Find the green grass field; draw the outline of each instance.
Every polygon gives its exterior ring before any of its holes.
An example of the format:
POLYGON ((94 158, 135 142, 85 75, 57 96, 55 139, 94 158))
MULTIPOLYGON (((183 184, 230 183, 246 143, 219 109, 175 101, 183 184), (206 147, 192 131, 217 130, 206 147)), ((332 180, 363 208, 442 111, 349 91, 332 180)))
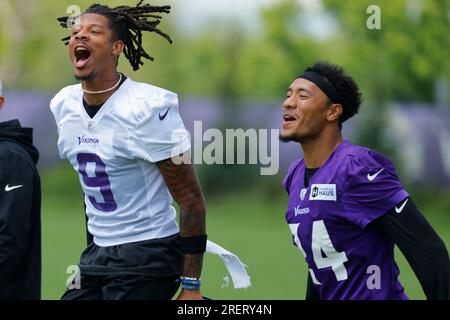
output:
MULTIPOLYGON (((219 244, 238 255, 247 266, 252 280, 252 288, 236 290, 230 286, 222 288, 227 271, 218 257, 206 254, 203 271, 203 294, 215 299, 303 299, 305 294, 307 271, 306 263, 297 248, 292 245, 289 229, 284 220, 287 197, 281 192, 265 191, 245 193, 241 192, 207 199, 207 226, 209 239, 219 244)), ((66 270, 68 266, 77 264, 80 255, 86 244, 82 198, 76 174, 70 167, 65 165, 42 173, 43 203, 42 207, 43 285, 43 299, 59 299, 64 290, 67 277, 66 270)), ((429 203, 421 199, 416 202, 443 239, 448 248, 450 244, 450 201, 443 196, 441 201, 437 201, 435 196, 429 203)), ((401 271, 400 279, 406 290, 407 295, 413 299, 424 299, 424 295, 418 282, 403 256, 397 251, 396 257, 401 271)))

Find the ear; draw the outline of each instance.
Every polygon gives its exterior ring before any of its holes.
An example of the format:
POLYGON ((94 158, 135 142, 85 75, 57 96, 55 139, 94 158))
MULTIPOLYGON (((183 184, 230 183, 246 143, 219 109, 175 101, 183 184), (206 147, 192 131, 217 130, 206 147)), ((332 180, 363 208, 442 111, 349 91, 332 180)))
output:
POLYGON ((341 104, 332 104, 329 108, 327 112, 327 116, 326 117, 328 121, 332 122, 339 119, 339 118, 342 114, 343 110, 343 108, 341 104))
POLYGON ((113 49, 112 53, 113 55, 118 56, 123 52, 125 46, 122 40, 116 40, 113 45, 113 49))
POLYGON ((0 96, 0 110, 1 110, 4 104, 4 97, 2 96, 0 96))

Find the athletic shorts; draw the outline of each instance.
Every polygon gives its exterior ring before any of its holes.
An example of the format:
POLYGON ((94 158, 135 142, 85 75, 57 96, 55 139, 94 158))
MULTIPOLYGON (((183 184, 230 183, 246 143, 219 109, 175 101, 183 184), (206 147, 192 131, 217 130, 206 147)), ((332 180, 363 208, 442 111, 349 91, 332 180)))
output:
POLYGON ((79 288, 67 290, 62 299, 66 300, 79 299, 111 300, 122 299, 142 300, 163 299, 170 299, 176 292, 180 283, 176 282, 182 272, 183 264, 183 256, 178 234, 169 237, 107 247, 100 247, 92 243, 83 251, 80 260, 80 280, 79 288))

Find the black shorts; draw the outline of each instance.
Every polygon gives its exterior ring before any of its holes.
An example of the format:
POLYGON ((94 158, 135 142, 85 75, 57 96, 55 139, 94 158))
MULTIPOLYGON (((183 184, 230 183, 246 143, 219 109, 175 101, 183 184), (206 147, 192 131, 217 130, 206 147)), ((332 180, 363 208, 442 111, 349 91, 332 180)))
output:
POLYGON ((121 275, 98 276, 81 275, 80 289, 70 289, 65 292, 61 299, 64 300, 170 300, 176 293, 179 287, 178 276, 172 277, 162 277, 158 278, 142 275, 121 275))
POLYGON ((178 234, 165 238, 107 247, 100 247, 92 243, 83 251, 80 260, 80 266, 81 278, 80 289, 69 289, 62 298, 66 300, 77 299, 104 299, 108 300, 123 299, 141 300, 146 299, 170 299, 176 292, 180 283, 176 282, 182 272, 183 264, 183 256, 178 234))

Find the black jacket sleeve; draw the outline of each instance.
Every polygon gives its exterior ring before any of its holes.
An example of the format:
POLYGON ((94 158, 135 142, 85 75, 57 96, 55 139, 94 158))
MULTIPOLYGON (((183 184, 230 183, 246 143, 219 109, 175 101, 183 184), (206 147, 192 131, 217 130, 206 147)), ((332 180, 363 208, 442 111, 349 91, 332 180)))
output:
POLYGON ((450 299, 450 267, 449 256, 444 243, 413 202, 412 198, 407 198, 390 211, 372 223, 377 228, 386 233, 394 242, 399 248, 411 266, 419 281, 423 289, 427 299, 450 299))
POLYGON ((306 296, 305 300, 320 300, 320 296, 318 291, 313 282, 311 276, 311 275, 308 271, 307 287, 306 292, 306 296))
POLYGON ((29 240, 31 209, 32 211, 33 181, 34 174, 33 170, 26 160, 19 155, 11 154, 9 155, 0 157, 0 271, 0 288, 5 287, 13 275, 26 250, 29 240))

